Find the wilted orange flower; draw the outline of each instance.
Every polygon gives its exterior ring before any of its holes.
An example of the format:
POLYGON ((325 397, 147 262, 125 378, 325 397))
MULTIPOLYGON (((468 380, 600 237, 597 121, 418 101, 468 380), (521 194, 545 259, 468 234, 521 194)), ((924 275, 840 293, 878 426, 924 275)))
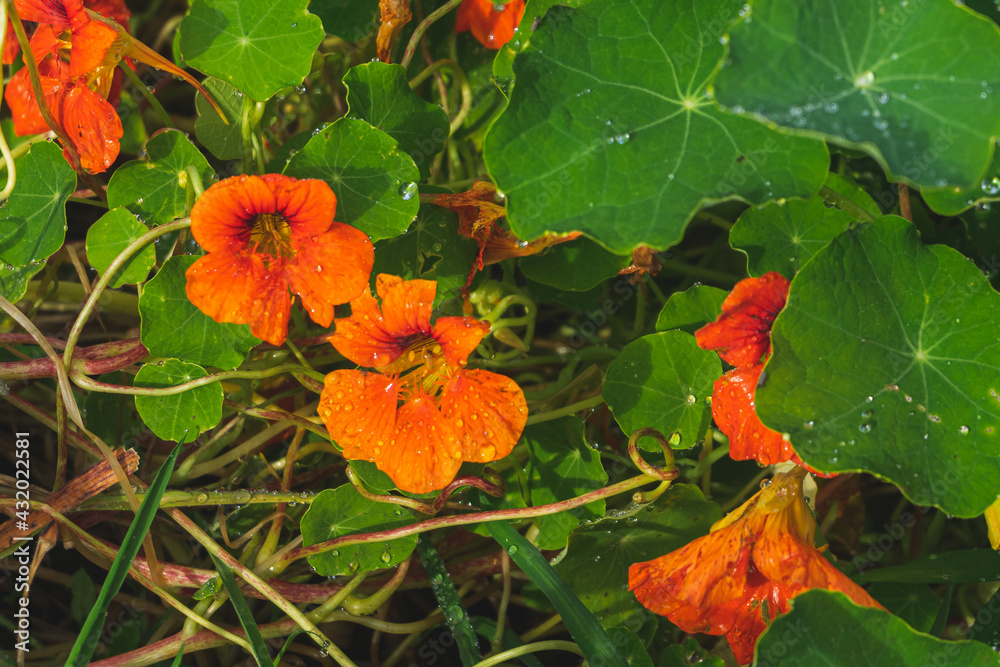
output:
POLYGON ((651 561, 633 564, 629 571, 629 587, 645 607, 667 618, 686 632, 725 635, 738 662, 743 665, 752 661, 755 642, 774 617, 789 610, 788 600, 809 589, 820 588, 842 592, 858 605, 882 608, 870 595, 825 559, 814 545, 816 523, 802 495, 801 483, 806 471, 797 467, 793 472, 776 474, 771 482, 746 503, 715 524, 710 534, 697 539, 678 550, 651 561))
MULTIPOLYGON (((37 63, 46 104, 62 140, 69 143, 64 153, 73 166, 94 174, 105 171, 118 156, 123 129, 115 108, 120 77, 117 67, 123 58, 132 58, 170 72, 192 83, 215 107, 215 102, 197 81, 145 45, 133 39, 117 21, 127 21, 130 15, 127 8, 118 0, 17 0, 16 5, 22 19, 40 23, 30 40, 30 48, 37 63)), ((26 67, 13 74, 4 96, 12 111, 15 133, 21 136, 46 132, 50 129, 43 118, 26 67)), ((3 63, 10 64, 18 52, 5 43, 3 63)))
POLYGON ((417 280, 405 281, 395 276, 379 274, 375 290, 381 299, 381 309, 374 297, 366 293, 351 302, 352 316, 336 320, 336 330, 329 340, 340 353, 358 365, 375 368, 377 373, 354 370, 337 370, 327 375, 318 410, 333 440, 342 448, 345 458, 372 461, 404 492, 423 493, 443 488, 452 481, 463 461, 486 463, 506 456, 517 442, 526 423, 527 409, 523 392, 512 379, 485 370, 465 369, 466 359, 490 330, 489 324, 470 317, 441 317, 431 326, 431 312, 436 289, 435 281, 417 280))
POLYGON ((455 31, 460 32, 471 30, 476 39, 488 48, 499 49, 511 39, 524 14, 525 8, 525 0, 511 0, 504 5, 501 0, 465 0, 458 10, 455 31))
POLYGON ((367 285, 374 261, 373 244, 362 231, 334 220, 336 196, 326 183, 319 180, 300 180, 275 173, 261 176, 246 175, 229 178, 212 185, 196 202, 191 213, 191 232, 208 254, 198 259, 186 272, 188 297, 202 312, 219 322, 249 324, 253 335, 278 346, 285 341, 292 300, 289 290, 300 296, 313 321, 327 328, 332 323, 335 305, 343 304, 360 295, 367 285))
POLYGON ((581 232, 571 232, 564 234, 546 234, 531 242, 521 241, 508 231, 499 226, 499 221, 506 216, 506 207, 499 202, 495 185, 486 181, 475 181, 469 191, 452 194, 440 194, 435 196, 433 203, 457 213, 459 218, 459 233, 476 241, 479 246, 478 255, 469 273, 466 287, 470 286, 475 273, 485 266, 512 258, 534 255, 553 245, 580 237, 581 232))
POLYGON ((719 378, 714 384, 712 400, 713 419, 730 440, 730 456, 737 460, 755 459, 764 466, 790 460, 799 462, 789 442, 779 433, 768 428, 761 423, 755 411, 755 394, 766 361, 771 352, 771 329, 773 321, 785 304, 790 282, 776 272, 770 272, 758 278, 748 278, 737 284, 722 305, 722 312, 716 321, 701 328, 695 334, 698 345, 704 349, 716 350, 721 358, 736 367, 719 378))

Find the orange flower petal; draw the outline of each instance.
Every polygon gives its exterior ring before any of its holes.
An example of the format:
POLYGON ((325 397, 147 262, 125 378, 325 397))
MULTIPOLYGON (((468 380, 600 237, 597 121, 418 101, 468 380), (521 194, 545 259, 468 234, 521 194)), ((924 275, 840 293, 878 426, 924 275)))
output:
POLYGON ((760 364, 770 348, 770 338, 772 323, 785 304, 790 282, 776 272, 770 272, 758 278, 749 278, 739 282, 722 304, 722 312, 716 321, 701 328, 695 334, 699 346, 708 350, 717 350, 721 358, 733 366, 742 367, 760 364))
POLYGON ((12 22, 8 19, 5 35, 2 48, 2 64, 8 65, 13 63, 20 51, 20 47, 15 34, 12 22))
POLYGON ((191 214, 191 231, 198 243, 208 252, 224 252, 232 254, 243 250, 249 242, 253 222, 258 214, 276 211, 274 197, 266 182, 260 177, 243 175, 225 179, 209 187, 194 204, 191 214))
POLYGON ((525 426, 528 412, 523 392, 514 380, 486 370, 460 370, 443 387, 440 400, 441 412, 455 430, 461 443, 463 460, 474 462, 487 462, 497 460, 509 454, 519 438, 525 426))
POLYGON ((376 281, 376 290, 382 301, 382 310, 385 330, 398 337, 402 337, 418 334, 430 335, 431 331, 430 321, 436 289, 436 281, 418 280, 405 281, 398 277, 386 274, 379 274, 376 281))
POLYGON ((386 452, 394 430, 396 419, 398 384, 395 378, 356 370, 338 370, 327 375, 318 410, 330 434, 330 438, 342 448, 344 457, 348 459, 358 459, 376 462, 382 459, 386 452))
POLYGON ((432 329, 432 336, 441 345, 446 361, 454 366, 464 366, 469 355, 474 351, 481 341, 489 332, 491 327, 489 323, 470 317, 447 316, 439 318, 435 323, 432 329))
POLYGON ((434 405, 433 400, 425 394, 419 394, 399 408, 396 417, 396 427, 388 447, 375 462, 378 467, 389 475, 400 490, 412 493, 425 493, 443 488, 453 480, 462 463, 462 450, 450 425, 434 405))
POLYGON ((285 275, 292 291, 300 296, 313 321, 325 327, 329 327, 333 319, 335 305, 345 303, 357 297, 366 290, 374 259, 373 245, 367 235, 355 228, 345 224, 334 222, 329 230, 301 242, 293 238, 294 254, 285 267, 285 275))
POLYGON ((219 253, 200 257, 186 272, 186 292, 192 303, 208 316, 219 322, 242 324, 249 324, 253 335, 275 345, 282 345, 287 336, 287 327, 290 314, 291 299, 284 281, 276 278, 265 266, 260 257, 246 254, 234 255, 219 253))
POLYGON ((377 368, 387 365, 399 357, 406 349, 406 339, 398 337, 392 332, 386 330, 382 313, 375 298, 369 294, 364 293, 351 302, 352 313, 350 317, 336 320, 336 330, 327 340, 344 356, 358 365, 377 368))
POLYGON ((131 13, 122 0, 84 0, 84 6, 96 12, 104 17, 112 19, 127 30, 129 26, 129 21, 131 17, 131 13))
POLYGON ((730 440, 729 456, 737 460, 754 459, 764 466, 787 461, 795 454, 791 444, 781 434, 768 428, 761 423, 755 412, 755 392, 763 368, 762 364, 750 367, 731 370, 714 382, 712 400, 712 416, 719 428, 730 440))
POLYGON ((471 30, 476 39, 488 48, 498 49, 508 42, 513 36, 514 30, 520 22, 525 8, 524 0, 512 0, 505 5, 501 11, 497 11, 495 0, 465 0, 459 8, 456 23, 456 31, 471 30))
MULTIPOLYGON (((30 81, 27 68, 22 68, 13 75, 4 92, 4 99, 12 111, 14 133, 20 136, 48 132, 50 129, 41 114, 30 81)), ((40 78, 47 98, 49 91, 57 90, 61 85, 60 80, 44 76, 40 78)))
POLYGON ((80 22, 81 13, 86 18, 82 0, 15 0, 17 11, 22 20, 48 24, 65 29, 71 26, 73 20, 80 22))
POLYGON ((88 21, 78 31, 74 31, 72 37, 72 47, 70 51, 70 75, 74 77, 84 75, 94 70, 104 61, 109 49, 117 38, 117 32, 112 28, 98 21, 88 21))
POLYGON ((336 197, 333 191, 324 181, 316 179, 305 179, 301 180, 279 174, 266 174, 259 177, 273 194, 273 204, 267 203, 267 210, 258 210, 258 213, 277 212, 287 221, 293 238, 306 239, 325 232, 329 229, 334 220, 336 205, 336 197))
MULTIPOLYGON (((118 156, 120 149, 119 142, 123 135, 123 127, 115 109, 99 94, 82 85, 77 85, 70 88, 64 87, 62 92, 51 109, 56 122, 61 124, 64 131, 80 159, 80 166, 90 174, 100 173, 107 170, 118 156)), ((68 158, 68 152, 64 151, 68 158)))

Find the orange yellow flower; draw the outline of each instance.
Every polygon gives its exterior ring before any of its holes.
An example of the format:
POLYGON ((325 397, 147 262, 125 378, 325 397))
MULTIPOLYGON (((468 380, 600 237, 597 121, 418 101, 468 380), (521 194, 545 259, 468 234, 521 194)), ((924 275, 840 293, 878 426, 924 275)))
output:
MULTIPOLYGON (((132 58, 170 72, 192 83, 218 109, 214 101, 197 81, 141 42, 133 39, 119 22, 127 22, 130 15, 121 0, 17 0, 16 5, 22 19, 39 23, 28 44, 38 66, 43 96, 56 127, 50 128, 43 117, 26 66, 12 76, 4 95, 12 112, 15 133, 21 136, 56 130, 64 144, 64 153, 69 163, 92 174, 106 171, 118 156, 123 128, 115 109, 121 74, 116 68, 123 58, 132 58)), ((3 63, 8 64, 16 57, 17 49, 5 42, 3 63)))
POLYGON ((367 292, 351 302, 352 316, 336 320, 336 330, 329 340, 340 353, 358 365, 376 369, 376 373, 359 370, 337 370, 327 375, 318 410, 333 440, 342 448, 345 458, 367 460, 389 475, 401 491, 425 493, 443 488, 453 480, 463 461, 486 463, 510 454, 526 423, 527 409, 523 392, 512 379, 484 370, 465 368, 466 360, 490 329, 489 324, 470 317, 441 317, 431 326, 431 314, 436 288, 436 281, 408 280, 380 273, 375 285, 382 306, 367 292))
POLYGON ((334 306, 351 300, 366 290, 374 259, 372 243, 362 231, 334 220, 336 196, 326 183, 319 180, 300 180, 275 173, 261 176, 246 175, 229 178, 212 185, 196 202, 191 213, 191 232, 208 254, 198 259, 186 272, 188 297, 202 312, 219 322, 249 324, 253 335, 278 346, 285 341, 292 300, 289 290, 299 296, 313 321, 327 328, 333 320, 334 306))
POLYGON ((820 588, 842 592, 858 605, 882 608, 870 595, 841 572, 814 547, 816 524, 802 495, 801 483, 806 471, 797 467, 793 472, 776 474, 771 482, 746 503, 715 524, 710 533, 669 554, 653 560, 632 565, 629 571, 629 587, 645 607, 669 620, 686 632, 725 635, 738 662, 745 665, 752 660, 755 642, 773 618, 789 610, 788 600, 809 589, 820 588))
POLYGON ((499 49, 511 39, 524 14, 525 8, 525 0, 511 0, 505 4, 498 0, 464 0, 457 13, 456 32, 471 31, 478 41, 488 48, 499 49))

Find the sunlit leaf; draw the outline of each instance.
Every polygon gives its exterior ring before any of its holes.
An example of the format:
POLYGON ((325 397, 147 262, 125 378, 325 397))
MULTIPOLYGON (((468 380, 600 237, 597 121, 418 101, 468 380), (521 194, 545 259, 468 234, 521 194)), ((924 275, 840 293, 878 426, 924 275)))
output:
POLYGON ((676 292, 671 294, 659 315, 656 324, 656 331, 665 331, 676 329, 692 334, 698 329, 715 320, 721 312, 721 305, 729 292, 715 287, 704 285, 696 285, 683 292, 676 292))
MULTIPOLYGON (((89 229, 87 236, 87 256, 92 266, 103 276, 109 266, 128 245, 149 231, 147 227, 138 221, 135 216, 124 207, 116 207, 109 211, 89 229)), ((130 258, 115 274, 109 287, 116 288, 127 283, 138 283, 144 281, 155 263, 154 245, 150 243, 130 258)))
MULTIPOLYGON (((217 425, 222 417, 223 392, 219 383, 215 382, 178 393, 161 396, 136 395, 135 404, 140 416, 149 429, 160 438, 177 442, 193 440, 199 434, 217 425)), ((167 388, 207 376, 207 372, 200 366, 173 359, 167 359, 162 362, 144 364, 134 378, 135 387, 167 388)))

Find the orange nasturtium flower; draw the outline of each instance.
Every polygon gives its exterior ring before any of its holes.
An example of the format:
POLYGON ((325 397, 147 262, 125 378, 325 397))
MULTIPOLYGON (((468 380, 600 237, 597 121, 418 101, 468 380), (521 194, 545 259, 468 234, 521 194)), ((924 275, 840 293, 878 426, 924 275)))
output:
POLYGON ((511 0, 504 5, 501 0, 464 0, 458 10, 455 31, 460 32, 471 30, 476 39, 488 48, 499 49, 511 39, 524 14, 525 8, 525 0, 511 0))
POLYGON ((737 460, 754 459, 765 466, 790 460, 799 462, 791 445, 781 434, 764 426, 755 412, 755 392, 771 348, 771 329, 773 321, 785 304, 790 282, 776 272, 770 272, 758 278, 749 278, 738 283, 722 304, 722 312, 716 321, 701 328, 695 334, 698 345, 704 349, 717 350, 723 360, 736 367, 714 382, 712 401, 713 418, 720 429, 730 440, 730 456, 737 460))
POLYGON ((432 326, 430 321, 436 286, 434 281, 404 279, 380 273, 375 288, 381 300, 381 309, 374 297, 366 293, 351 302, 352 316, 336 320, 336 330, 329 340, 340 353, 353 362, 378 371, 338 370, 327 375, 318 411, 345 458, 368 460, 390 476, 399 489, 417 494, 442 489, 453 480, 463 461, 487 463, 508 455, 518 440, 526 423, 527 409, 523 392, 512 379, 489 371, 465 368, 466 360, 490 329, 490 325, 470 317, 440 317, 432 326))
POLYGON ((277 346, 286 340, 292 299, 288 289, 300 296, 313 321, 327 328, 332 323, 335 305, 346 303, 366 290, 374 259, 372 242, 361 230, 335 221, 336 195, 323 180, 301 180, 277 174, 235 176, 212 185, 196 202, 191 212, 191 234, 208 253, 193 263, 187 271, 186 293, 193 304, 217 322, 249 324, 253 335, 277 346))
MULTIPOLYGON (((105 171, 118 156, 123 129, 115 108, 120 77, 116 67, 123 58, 132 58, 182 77, 197 88, 218 109, 217 105, 198 82, 147 46, 131 37, 118 21, 127 21, 130 13, 120 0, 15 0, 22 19, 39 23, 29 42, 32 53, 37 63, 45 101, 58 128, 49 128, 42 116, 26 66, 13 75, 3 96, 12 110, 15 133, 20 136, 41 133, 56 129, 69 144, 64 153, 73 166, 94 174, 105 171)), ((12 63, 17 50, 4 46, 4 64, 12 63)))
POLYGON ((633 564, 629 571, 629 587, 645 607, 667 618, 686 632, 725 635, 738 662, 744 665, 752 660, 756 640, 774 617, 789 610, 788 600, 809 589, 820 588, 842 592, 858 605, 882 608, 870 595, 825 559, 814 545, 816 523, 802 495, 801 483, 806 471, 797 467, 792 472, 776 474, 771 482, 746 503, 715 524, 710 533, 673 552, 651 561, 633 564))

